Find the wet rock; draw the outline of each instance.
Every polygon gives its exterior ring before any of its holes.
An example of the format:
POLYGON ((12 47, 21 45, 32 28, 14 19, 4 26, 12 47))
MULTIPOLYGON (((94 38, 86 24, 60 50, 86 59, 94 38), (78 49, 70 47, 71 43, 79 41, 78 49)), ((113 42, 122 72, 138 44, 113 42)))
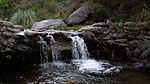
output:
POLYGON ((90 13, 92 13, 91 9, 87 6, 83 6, 81 7, 74 12, 68 17, 66 21, 67 23, 67 25, 72 25, 82 23, 84 21, 86 21, 90 13))
POLYGON ((33 30, 37 29, 35 30, 40 30, 52 28, 56 28, 66 26, 66 24, 62 21, 64 20, 58 19, 51 19, 47 20, 44 20, 40 22, 36 22, 32 25, 31 29, 35 29, 33 30))
POLYGON ((40 32, 32 31, 28 30, 30 31, 25 31, 24 34, 29 37, 40 35, 45 36, 49 33, 47 32, 40 32))
POLYGON ((15 46, 15 50, 19 51, 23 51, 21 52, 25 51, 24 52, 30 50, 31 49, 31 50, 33 49, 29 47, 23 44, 19 44, 15 46))

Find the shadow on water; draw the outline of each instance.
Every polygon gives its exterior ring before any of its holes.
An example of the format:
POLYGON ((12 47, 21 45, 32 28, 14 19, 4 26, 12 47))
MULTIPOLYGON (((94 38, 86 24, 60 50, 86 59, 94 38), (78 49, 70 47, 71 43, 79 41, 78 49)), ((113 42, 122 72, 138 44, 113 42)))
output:
POLYGON ((78 71, 77 66, 76 68, 73 64, 69 63, 56 62, 54 63, 50 63, 49 62, 48 67, 42 68, 38 66, 17 66, 1 67, 0 72, 0 83, 9 84, 149 84, 150 80, 150 71, 138 71, 126 70, 122 71, 119 73, 111 75, 103 76, 88 75, 82 74, 78 71))

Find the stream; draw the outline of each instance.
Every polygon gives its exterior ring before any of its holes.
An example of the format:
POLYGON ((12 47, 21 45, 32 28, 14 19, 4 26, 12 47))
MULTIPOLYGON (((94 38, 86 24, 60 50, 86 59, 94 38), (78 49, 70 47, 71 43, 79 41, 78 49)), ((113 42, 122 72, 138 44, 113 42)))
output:
POLYGON ((121 66, 114 65, 110 62, 105 60, 97 60, 90 58, 90 54, 86 45, 84 42, 83 38, 79 37, 78 35, 74 36, 70 36, 68 37, 72 39, 72 55, 69 55, 73 57, 72 58, 69 62, 67 62, 60 60, 61 58, 61 54, 59 50, 55 40, 52 35, 49 35, 50 39, 50 43, 51 47, 48 46, 46 41, 40 36, 39 36, 40 52, 41 63, 39 64, 34 64, 29 66, 25 65, 15 66, 6 66, 0 67, 0 84, 149 84, 150 80, 150 71, 141 71, 123 70, 123 67, 121 66), (48 57, 49 59, 49 48, 51 48, 52 58, 52 62, 49 62, 48 57))
POLYGON ((79 71, 79 66, 78 68, 75 64, 71 63, 56 62, 54 63, 48 63, 48 66, 43 68, 41 64, 41 66, 36 65, 28 66, 14 66, 10 67, 4 66, 6 67, 1 67, 0 72, 0 84, 149 84, 150 80, 150 71, 138 71, 126 70, 122 70, 121 72, 109 75, 102 75, 88 74, 84 74, 79 71))

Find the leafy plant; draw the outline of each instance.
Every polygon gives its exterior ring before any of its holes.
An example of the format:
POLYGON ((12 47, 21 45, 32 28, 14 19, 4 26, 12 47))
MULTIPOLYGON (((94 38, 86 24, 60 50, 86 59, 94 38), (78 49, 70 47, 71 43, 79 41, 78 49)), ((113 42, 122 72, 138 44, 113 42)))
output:
POLYGON ((106 18, 107 16, 108 18, 108 14, 105 12, 107 11, 105 7, 99 3, 93 3, 91 6, 93 10, 94 14, 93 12, 93 20, 96 21, 100 21, 106 18))
POLYGON ((11 0, 0 0, 0 8, 9 8, 11 3, 11 0))
POLYGON ((14 9, 15 11, 15 7, 13 7, 14 5, 12 0, 0 0, 0 19, 7 20, 8 20, 8 19, 11 15, 13 12, 14 9))
POLYGON ((28 28, 32 26, 31 25, 35 22, 37 18, 34 11, 28 10, 20 10, 20 9, 15 13, 14 14, 10 20, 11 22, 15 24, 19 24, 24 26, 28 28))

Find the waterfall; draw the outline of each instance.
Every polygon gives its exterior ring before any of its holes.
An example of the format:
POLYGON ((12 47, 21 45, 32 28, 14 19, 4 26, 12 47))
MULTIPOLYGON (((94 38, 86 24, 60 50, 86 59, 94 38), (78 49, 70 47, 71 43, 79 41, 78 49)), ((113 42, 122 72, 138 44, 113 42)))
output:
POLYGON ((51 48, 52 58, 53 62, 59 61, 61 58, 61 53, 59 49, 58 50, 58 46, 55 40, 51 34, 50 37, 50 42, 51 48))
POLYGON ((83 39, 78 36, 70 36, 70 37, 72 40, 72 55, 73 59, 84 59, 84 60, 89 58, 89 54, 86 44, 85 44, 83 39))
POLYGON ((38 42, 40 45, 40 52, 41 64, 47 65, 48 61, 48 49, 49 51, 48 47, 49 48, 46 42, 45 40, 44 42, 44 40, 39 34, 38 38, 39 36, 39 42, 38 42))

